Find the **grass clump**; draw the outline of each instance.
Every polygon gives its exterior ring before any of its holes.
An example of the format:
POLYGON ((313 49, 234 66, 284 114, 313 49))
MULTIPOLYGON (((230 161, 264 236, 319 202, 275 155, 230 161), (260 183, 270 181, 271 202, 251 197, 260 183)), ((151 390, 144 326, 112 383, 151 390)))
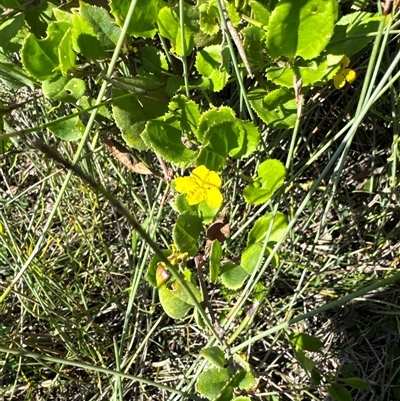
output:
MULTIPOLYGON (((343 66, 340 56, 319 78, 308 76, 329 61, 327 55, 338 57, 335 41, 324 43, 315 38, 315 49, 302 48, 300 39, 294 58, 279 36, 271 39, 266 32, 278 32, 282 2, 177 2, 147 15, 145 2, 128 4, 118 11, 115 4, 79 4, 77 11, 67 12, 69 5, 45 1, 31 10, 7 5, 1 17, 15 29, 8 42, 1 41, 2 117, 0 211, 0 397, 5 399, 166 400, 200 399, 275 400, 399 400, 398 343, 399 216, 398 153, 398 71, 397 10, 363 4, 357 12, 330 1, 343 18, 362 17, 368 40, 347 56, 357 79, 336 90, 332 81, 343 66), (55 76, 48 78, 26 58, 31 40, 42 46, 57 26, 63 41, 72 41, 51 59, 55 76), (178 176, 183 183, 201 165, 203 198, 174 185, 178 176), (78 12, 84 30, 102 57, 90 53, 72 20, 78 12), (222 207, 207 199, 217 186, 223 198, 222 207), (43 27, 32 23, 30 11, 48 18, 43 27), (209 389, 214 370, 226 379, 209 389), (171 319, 171 309, 184 304, 181 318, 171 319), (55 95, 47 89, 62 81, 66 84, 55 95), (71 83, 74 78, 85 87, 83 96, 71 83), (101 34, 87 12, 97 13, 101 34), (267 159, 275 174, 262 171, 267 159), (207 170, 220 178, 207 181, 207 170), (36 38, 21 40, 28 32, 36 38), (63 64, 64 51, 71 65, 63 64), (294 70, 289 84, 284 80, 294 70)), ((341 24, 332 19, 332 36, 341 24)), ((301 25, 296 33, 301 40, 303 33, 301 25)))

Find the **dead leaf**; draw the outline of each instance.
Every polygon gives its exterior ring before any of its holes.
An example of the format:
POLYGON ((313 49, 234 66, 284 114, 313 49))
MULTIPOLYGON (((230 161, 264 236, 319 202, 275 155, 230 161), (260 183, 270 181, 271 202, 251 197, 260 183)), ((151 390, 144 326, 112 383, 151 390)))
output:
POLYGON ((226 216, 221 214, 216 220, 216 221, 209 226, 206 233, 207 238, 212 241, 217 240, 222 243, 223 242, 230 236, 230 224, 226 216))
POLYGON ((124 146, 114 139, 108 136, 104 136, 103 139, 109 150, 111 154, 115 159, 121 163, 131 171, 135 173, 149 175, 158 175, 155 171, 149 168, 143 163, 136 159, 134 155, 124 146))

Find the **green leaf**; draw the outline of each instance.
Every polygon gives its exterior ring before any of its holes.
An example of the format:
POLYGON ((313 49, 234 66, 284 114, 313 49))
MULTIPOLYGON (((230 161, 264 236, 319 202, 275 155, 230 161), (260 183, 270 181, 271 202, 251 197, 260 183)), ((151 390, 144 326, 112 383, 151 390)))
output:
MULTIPOLYGON (((179 283, 175 281, 165 267, 164 263, 157 263, 155 271, 155 279, 159 293, 160 302, 165 312, 171 317, 175 319, 179 319, 185 316, 192 307, 193 307, 194 303, 185 290, 181 287, 179 283)), ((199 302, 201 302, 201 295, 198 289, 191 281, 191 273, 188 269, 184 269, 184 278, 188 287, 199 302)), ((154 263, 149 268, 148 278, 152 283, 154 280, 154 266, 157 260, 156 258, 154 263)))
POLYGON ((199 140, 204 144, 196 160, 196 166, 204 165, 209 169, 215 171, 221 170, 224 166, 229 152, 239 148, 238 133, 235 129, 235 123, 236 119, 233 110, 228 107, 220 107, 220 108, 210 110, 202 114, 200 119, 199 128, 197 135, 199 140))
POLYGON ((327 45, 333 33, 338 4, 336 0, 281 0, 274 9, 269 20, 268 29, 267 48, 271 57, 276 59, 282 56, 284 56, 292 60, 299 56, 306 60, 314 58, 320 54, 327 45))
POLYGON ((33 34, 29 34, 24 42, 21 52, 23 65, 28 74, 40 81, 43 81, 51 78, 59 67, 60 63, 59 59, 58 48, 65 34, 69 28, 69 24, 64 22, 54 22, 49 25, 47 36, 44 40, 38 40, 33 34))
POLYGON ((244 370, 245 374, 238 386, 243 390, 245 390, 249 391, 254 390, 257 386, 258 382, 254 368, 238 354, 233 354, 233 358, 237 365, 238 364, 244 370))
POLYGON ((347 385, 357 389, 368 389, 370 388, 370 384, 367 382, 357 377, 348 377, 350 378, 341 379, 341 381, 342 381, 347 385))
POLYGON ((240 396, 235 398, 231 401, 251 401, 251 399, 249 397, 245 396, 240 396))
POLYGON ((177 220, 173 229, 173 234, 174 242, 180 251, 181 252, 187 252, 189 256, 193 256, 197 254, 198 250, 198 240, 200 233, 203 229, 202 224, 202 219, 195 215, 187 213, 179 215, 177 220))
POLYGON ((2 155, 6 152, 11 148, 12 144, 11 140, 8 138, 4 139, 0 139, 0 155, 2 155))
POLYGON ((276 214, 268 213, 264 216, 258 219, 251 230, 248 235, 247 246, 251 245, 256 243, 263 244, 269 231, 273 219, 273 225, 268 239, 268 243, 277 242, 287 227, 288 223, 287 216, 280 212, 276 212, 276 214))
POLYGON ((24 86, 28 86, 29 88, 33 90, 36 83, 33 79, 26 75, 24 71, 18 65, 4 62, 0 62, 0 80, 7 86, 11 89, 18 89, 24 86))
POLYGON ((218 368, 224 368, 226 361, 223 351, 219 347, 215 346, 207 348, 206 348, 200 351, 201 355, 211 363, 218 368))
POLYGON ((74 14, 72 28, 73 26, 72 35, 72 41, 74 50, 80 53, 87 58, 94 60, 102 58, 106 56, 104 49, 94 30, 91 26, 82 16, 78 14, 74 14))
POLYGON ((352 401, 353 399, 349 391, 345 388, 341 386, 334 384, 330 384, 327 388, 330 395, 334 400, 339 401, 352 401))
POLYGON ((55 121, 48 126, 48 130, 52 132, 56 136, 64 140, 69 141, 75 141, 79 140, 82 136, 84 131, 84 126, 80 119, 76 116, 69 119, 65 121, 55 121))
POLYGON ((296 358, 303 368, 309 372, 313 372, 316 365, 316 362, 306 356, 303 350, 299 349, 298 348, 295 352, 296 358))
MULTIPOLYGON (((115 98, 132 92, 127 90, 113 87, 112 93, 113 99, 112 109, 115 121, 122 132, 125 142, 131 147, 141 150, 146 149, 146 146, 140 135, 141 135, 145 128, 145 124, 152 119, 158 118, 166 112, 168 107, 167 103, 144 96, 140 95, 133 95, 128 98, 124 98, 119 100, 115 98)), ((136 77, 134 78, 120 78, 121 82, 143 89, 148 90, 150 85, 147 81, 142 79, 142 77, 136 77)))
POLYGON ((143 141, 156 152, 169 161, 177 163, 182 163, 184 164, 191 161, 195 158, 196 152, 186 148, 182 142, 181 137, 182 133, 179 118, 173 115, 168 114, 162 117, 161 117, 156 120, 152 120, 147 123, 146 128, 142 135, 143 141))
POLYGON ((158 15, 157 22, 159 29, 161 35, 166 38, 170 40, 172 47, 172 51, 176 53, 179 56, 188 56, 191 52, 194 46, 194 42, 193 33, 187 25, 184 26, 184 42, 182 45, 182 34, 180 26, 179 19, 176 13, 171 8, 167 7, 163 7, 160 11, 158 15))
POLYGON ((301 59, 296 60, 293 66, 282 67, 280 66, 273 66, 267 69, 267 78, 275 83, 275 84, 289 88, 293 87, 293 81, 294 77, 301 78, 303 87, 306 87, 317 82, 321 81, 324 76, 330 73, 335 66, 340 67, 341 57, 336 57, 336 65, 334 66, 330 63, 333 61, 331 55, 329 55, 329 62, 326 53, 323 58, 322 56, 310 61, 305 61, 301 59))
POLYGON ((196 57, 196 67, 199 73, 210 79, 213 85, 213 91, 218 92, 224 88, 230 75, 229 73, 230 67, 230 54, 228 46, 223 47, 220 45, 214 45, 205 48, 199 52, 196 57))
POLYGON ((208 110, 201 115, 199 123, 198 138, 203 144, 206 144, 207 138, 211 136, 209 132, 212 128, 226 122, 233 123, 235 120, 235 113, 231 108, 227 107, 222 107, 208 110))
MULTIPOLYGON (((236 10, 235 6, 230 2, 226 0, 225 1, 225 5, 228 15, 228 16, 234 27, 238 27, 239 24, 241 20, 241 16, 239 14, 236 10)), ((210 0, 210 7, 215 7, 218 11, 217 1, 219 0, 210 0)), ((219 14, 218 12, 218 16, 219 18, 219 14)))
POLYGON ((184 84, 184 79, 182 76, 174 75, 170 77, 169 76, 165 89, 165 91, 169 97, 173 95, 182 89, 184 84))
POLYGON ((198 211, 201 216, 202 220, 204 224, 209 224, 213 222, 215 218, 219 211, 219 208, 213 208, 208 205, 207 202, 203 201, 198 204, 198 211))
POLYGON ((262 249, 262 245, 258 243, 254 243, 246 247, 241 256, 241 265, 243 268, 247 273, 248 274, 252 274, 253 272, 259 264, 261 259, 262 249))
MULTIPOLYGON (((160 257, 158 255, 154 255, 150 261, 148 268, 146 277, 149 283, 156 289, 159 285, 157 281, 156 273, 158 265, 161 261, 160 257)), ((167 250, 162 250, 162 253, 167 257, 171 255, 173 250, 169 249, 167 250)))
MULTIPOLYGON (((159 0, 137 0, 133 15, 128 26, 128 32, 131 36, 146 38, 153 38, 157 31, 155 25, 159 9, 159 0)), ((126 18, 131 2, 131 0, 111 0, 110 5, 112 15, 114 16, 118 25, 122 27, 126 18)))
POLYGON ((231 290, 235 290, 241 288, 245 280, 248 276, 247 272, 242 266, 236 265, 232 263, 227 263, 221 267, 221 281, 223 285, 227 288, 231 290))
POLYGON ((283 164, 279 160, 269 159, 260 164, 257 171, 258 176, 256 180, 245 188, 243 194, 246 201, 251 204, 259 204, 268 201, 277 190, 283 185, 286 174, 286 170, 283 164))
POLYGON ((267 33, 262 29, 256 26, 248 26, 240 31, 243 37, 243 45, 250 65, 259 68, 263 68, 267 64, 268 60, 267 54, 265 49, 266 45, 267 33))
MULTIPOLYGON (((53 2, 46 0, 35 0, 35 6, 27 8, 24 12, 25 16, 25 20, 30 28, 30 32, 34 34, 37 37, 44 37, 48 28, 48 24, 52 19, 52 10, 58 5, 57 2, 53 2)), ((26 4, 26 1, 20 2, 26 4)))
POLYGON ((198 205, 189 205, 186 199, 186 194, 184 193, 176 196, 175 200, 171 203, 172 208, 178 212, 180 214, 187 212, 189 213, 196 214, 197 212, 198 205))
POLYGON ((66 22, 71 26, 72 26, 73 20, 73 14, 69 12, 65 11, 62 10, 58 8, 54 8, 52 11, 57 21, 61 21, 66 22))
MULTIPOLYGON (((97 108, 98 111, 96 117, 96 121, 104 121, 104 119, 109 120, 113 120, 111 112, 107 105, 103 105, 97 108)), ((87 109, 94 106, 95 102, 95 99, 91 97, 87 96, 81 96, 79 100, 80 105, 82 109, 87 109)))
POLYGON ((230 156, 237 159, 242 159, 249 156, 255 152, 259 143, 260 134, 257 128, 250 122, 237 119, 236 118, 233 129, 237 137, 238 147, 230 150, 229 153, 230 156))
POLYGON ((22 28, 24 21, 24 14, 20 13, 14 17, 7 19, 2 23, 0 25, 0 47, 7 48, 11 39, 15 37, 20 29, 22 28))
POLYGON ((220 267, 220 260, 222 256, 222 247, 219 241, 215 239, 212 243, 210 253, 210 278, 211 282, 212 282, 216 283, 218 278, 220 267))
MULTIPOLYGON (((174 284, 174 294, 181 300, 189 305, 194 306, 194 302, 185 290, 182 288, 180 286, 176 281, 174 284)), ((203 299, 201 294, 198 288, 189 280, 185 280, 187 285, 190 289, 193 294, 196 298, 198 302, 202 302, 203 299)), ((186 272, 190 272, 190 274, 191 274, 190 270, 186 269, 185 270, 186 272)))
POLYGON ((297 117, 297 106, 295 98, 294 91, 286 88, 281 88, 268 93, 268 92, 262 89, 255 89, 249 92, 248 97, 251 107, 264 122, 275 128, 289 128, 294 127, 297 117))
POLYGON ((329 44, 326 49, 329 54, 340 55, 346 54, 345 55, 350 58, 357 53, 373 40, 375 36, 368 36, 368 34, 377 32, 380 22, 381 17, 379 15, 361 11, 345 15, 336 23, 333 35, 329 44))
POLYGON ((219 15, 217 7, 211 5, 211 2, 205 2, 199 5, 200 19, 200 29, 208 35, 215 35, 219 32, 220 28, 218 21, 219 15))
POLYGON ((77 78, 73 78, 57 75, 49 80, 43 81, 42 86, 43 94, 48 98, 63 102, 74 103, 82 97, 86 89, 86 85, 84 81, 77 78))
POLYGON ((196 387, 197 391, 204 396, 211 400, 215 398, 221 391, 225 386, 228 381, 229 383, 230 375, 227 369, 223 368, 211 367, 201 373, 197 382, 196 387))
POLYGON ((314 368, 311 372, 311 378, 313 386, 318 386, 320 385, 322 381, 322 377, 320 373, 316 370, 314 368))
POLYGON ((72 30, 73 29, 69 28, 59 44, 58 49, 58 54, 60 65, 60 70, 62 75, 66 76, 68 72, 74 68, 76 64, 76 56, 72 49, 72 30))
POLYGON ((151 46, 145 46, 140 48, 140 52, 142 64, 138 69, 138 73, 150 73, 154 74, 158 77, 164 77, 166 72, 168 71, 168 64, 165 55, 159 50, 155 47, 151 46))
POLYGON ((323 346, 323 343, 317 338, 313 336, 303 333, 297 332, 299 333, 294 333, 289 336, 290 340, 292 344, 295 348, 297 350, 304 350, 309 351, 316 352, 320 351, 323 346))
POLYGON ((250 8, 251 6, 252 12, 252 18, 253 18, 264 26, 266 27, 268 25, 271 12, 260 2, 254 0, 250 0, 249 3, 250 8))
MULTIPOLYGON (((214 35, 218 33, 220 29, 220 16, 216 0, 210 0, 210 1, 203 3, 199 5, 200 17, 200 29, 205 33, 209 35, 214 35)), ((237 27, 240 21, 240 17, 234 6, 229 2, 225 0, 225 5, 229 18, 234 26, 237 27)))
POLYGON ((181 127, 187 132, 192 132, 196 133, 198 129, 200 116, 199 107, 197 103, 192 100, 189 100, 186 96, 182 95, 175 95, 172 99, 168 107, 171 113, 178 115, 180 119, 181 127))
POLYGON ((87 3, 80 1, 80 11, 83 18, 91 27, 98 38, 103 48, 107 50, 113 50, 118 41, 121 34, 121 29, 114 23, 109 14, 105 8, 87 4, 87 3))
POLYGON ((159 288, 159 296, 160 302, 166 314, 172 318, 176 319, 180 319, 184 317, 188 313, 192 306, 188 304, 183 301, 171 290, 163 286, 159 288))

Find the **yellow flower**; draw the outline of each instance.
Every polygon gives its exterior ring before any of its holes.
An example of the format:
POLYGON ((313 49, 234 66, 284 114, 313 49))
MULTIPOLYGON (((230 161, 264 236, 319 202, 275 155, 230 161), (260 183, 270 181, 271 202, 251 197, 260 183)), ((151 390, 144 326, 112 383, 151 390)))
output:
POLYGON ((186 193, 186 199, 189 205, 194 205, 199 203, 204 200, 205 200, 208 205, 213 208, 218 208, 221 206, 223 199, 222 195, 219 189, 221 185, 221 180, 217 173, 209 170, 203 165, 202 165, 195 168, 192 172, 191 176, 187 177, 179 177, 175 179, 175 188, 177 192, 186 193))
POLYGON ((335 88, 339 89, 343 88, 347 81, 350 84, 354 82, 356 78, 356 72, 348 67, 350 63, 350 59, 346 56, 343 56, 343 58, 341 64, 341 68, 338 72, 334 77, 333 79, 335 88))
POLYGON ((172 253, 169 257, 168 255, 168 259, 172 265, 176 265, 181 263, 185 261, 188 255, 186 252, 184 253, 179 252, 179 251, 176 245, 174 244, 171 245, 172 253))

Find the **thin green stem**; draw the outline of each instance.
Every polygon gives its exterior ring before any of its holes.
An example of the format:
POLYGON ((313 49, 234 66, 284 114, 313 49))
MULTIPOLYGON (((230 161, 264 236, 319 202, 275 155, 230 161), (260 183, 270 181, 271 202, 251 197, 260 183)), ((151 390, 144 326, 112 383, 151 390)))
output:
POLYGON ((347 295, 339 299, 324 305, 309 312, 296 317, 288 321, 278 325, 257 335, 252 337, 241 344, 231 349, 231 353, 239 352, 242 349, 251 344, 276 332, 287 328, 299 322, 313 317, 319 314, 324 313, 334 308, 336 308, 346 304, 356 298, 364 297, 369 292, 391 285, 400 280, 400 272, 390 277, 379 281, 353 293, 347 295))
POLYGON ((189 88, 188 70, 186 54, 186 44, 185 37, 184 32, 185 34, 184 13, 184 2, 183 0, 179 0, 179 16, 180 28, 181 32, 180 32, 182 48, 182 59, 185 85, 186 95, 188 98, 190 97, 189 88))
POLYGON ((88 370, 89 370, 135 381, 144 384, 156 387, 160 389, 186 397, 193 400, 199 401, 200 399, 197 395, 188 394, 174 388, 155 382, 151 380, 114 370, 88 364, 78 361, 73 361, 57 357, 44 355, 27 351, 9 348, 0 346, 0 352, 7 354, 11 354, 20 357, 29 358, 59 364, 63 364, 67 366, 73 366, 88 370))

